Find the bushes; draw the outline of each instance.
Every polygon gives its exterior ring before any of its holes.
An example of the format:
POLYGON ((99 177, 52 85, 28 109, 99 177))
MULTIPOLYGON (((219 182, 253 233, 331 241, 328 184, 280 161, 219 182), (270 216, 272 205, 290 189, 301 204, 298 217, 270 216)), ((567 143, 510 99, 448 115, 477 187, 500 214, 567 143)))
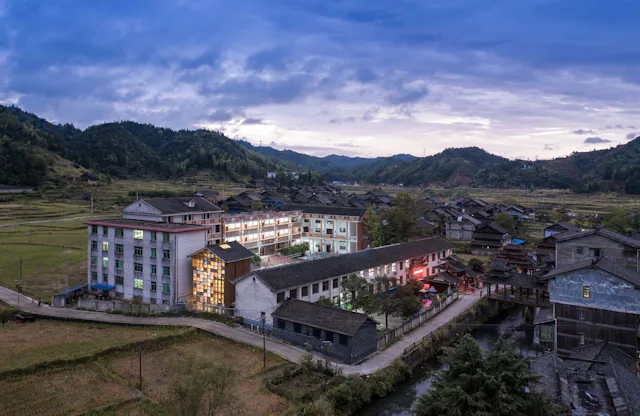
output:
POLYGON ((300 244, 284 248, 280 250, 279 251, 281 255, 283 255, 304 254, 304 252, 308 251, 309 247, 308 243, 302 243, 300 244))

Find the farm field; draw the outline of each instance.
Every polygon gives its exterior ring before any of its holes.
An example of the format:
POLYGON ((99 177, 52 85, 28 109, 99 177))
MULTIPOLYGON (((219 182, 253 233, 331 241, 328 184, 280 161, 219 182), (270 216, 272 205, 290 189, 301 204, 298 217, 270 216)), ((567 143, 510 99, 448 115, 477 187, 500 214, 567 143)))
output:
POLYGON ((222 339, 212 338, 200 333, 176 328, 143 327, 138 328, 92 324, 75 324, 47 321, 39 321, 33 324, 6 324, 0 342, 4 354, 13 358, 7 361, 15 366, 26 364, 22 358, 24 345, 32 344, 28 353, 43 351, 47 354, 37 354, 37 363, 63 358, 71 358, 98 353, 109 347, 147 340, 142 353, 143 400, 138 393, 139 357, 134 347, 70 366, 61 366, 4 377, 0 375, 0 401, 3 405, 2 415, 17 415, 28 414, 51 415, 81 414, 106 415, 132 414, 137 415, 168 415, 179 414, 177 399, 173 393, 176 378, 193 359, 202 364, 226 364, 233 369, 235 380, 229 394, 232 400, 225 414, 248 415, 282 414, 292 406, 286 400, 267 391, 262 382, 262 377, 284 363, 282 359, 271 354, 267 355, 267 370, 263 369, 262 351, 222 339), (162 337, 185 332, 183 337, 163 342, 162 337), (43 340, 55 333, 52 340, 43 340), (8 332, 9 341, 3 340, 8 332), (35 395, 34 386, 39 386, 35 395))

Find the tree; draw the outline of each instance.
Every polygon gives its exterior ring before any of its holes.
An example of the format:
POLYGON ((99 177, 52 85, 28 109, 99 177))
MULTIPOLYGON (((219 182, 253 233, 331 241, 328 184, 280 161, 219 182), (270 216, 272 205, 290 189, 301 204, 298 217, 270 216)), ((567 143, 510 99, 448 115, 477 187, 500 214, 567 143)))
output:
POLYGON ((379 227, 381 223, 381 218, 377 211, 377 207, 371 205, 367 210, 363 218, 363 222, 364 230, 365 234, 370 237, 374 236, 375 233, 379 227))
POLYGON ((501 212, 496 215, 494 220, 497 225, 501 227, 510 232, 512 232, 515 228, 515 222, 514 217, 505 212, 501 212))
POLYGON ((529 371, 526 359, 517 355, 507 340, 502 339, 497 342, 495 348, 485 358, 477 342, 469 335, 465 335, 455 346, 446 348, 442 359, 446 369, 437 373, 431 389, 419 398, 415 411, 416 416, 438 416, 444 414, 454 416, 509 416, 513 415, 534 416, 556 415, 560 413, 557 406, 547 396, 531 389, 539 377, 529 371))
MULTIPOLYGON (((417 282, 413 279, 410 279, 405 286, 400 286, 394 295, 395 301, 395 315, 399 316, 406 319, 412 316, 418 312, 423 308, 423 304, 421 298, 422 297, 420 292, 416 292, 416 286, 411 282, 417 282)), ((420 288, 418 290, 422 289, 422 284, 420 284, 420 288)))
POLYGON ((628 230, 632 227, 632 221, 631 214, 627 211, 623 209, 616 209, 613 214, 606 217, 603 223, 603 226, 608 229, 622 234, 626 234, 628 230))
POLYGON ((478 258, 474 257, 475 258, 471 258, 468 262, 468 265, 474 272, 481 273, 484 271, 484 265, 483 261, 478 258))
POLYGON ((191 358, 183 365, 179 366, 171 388, 172 394, 179 407, 181 416, 196 416, 203 413, 210 416, 230 407, 235 401, 234 389, 236 374, 234 369, 229 366, 221 364, 216 364, 201 358, 191 358))
POLYGON ((355 274, 351 274, 342 280, 342 298, 355 310, 362 310, 368 313, 373 313, 377 307, 372 289, 365 279, 355 274))

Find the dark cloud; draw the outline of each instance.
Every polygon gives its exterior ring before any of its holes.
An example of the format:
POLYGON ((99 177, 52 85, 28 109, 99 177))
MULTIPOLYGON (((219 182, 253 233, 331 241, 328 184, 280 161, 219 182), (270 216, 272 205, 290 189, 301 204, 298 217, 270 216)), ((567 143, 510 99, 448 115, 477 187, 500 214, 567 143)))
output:
POLYGON ((585 144, 594 144, 609 143, 612 141, 611 140, 598 137, 588 137, 590 138, 586 138, 584 141, 585 144))
POLYGON ((361 67, 356 70, 355 74, 355 78, 358 82, 363 83, 371 83, 377 80, 378 80, 378 76, 370 69, 365 67, 361 67))
POLYGON ((261 125, 265 124, 264 120, 260 118, 247 118, 241 123, 244 125, 261 125))
POLYGON ((640 137, 640 132, 633 132, 629 133, 625 136, 626 140, 632 140, 638 137, 640 137))
POLYGON ((329 123, 334 124, 353 123, 357 120, 353 117, 347 117, 345 118, 337 118, 329 120, 329 123))
POLYGON ((216 122, 219 121, 228 121, 232 119, 233 119, 233 114, 231 111, 221 110, 216 110, 207 117, 208 121, 216 122))
POLYGON ((557 146, 553 144, 544 144, 543 150, 546 151, 553 151, 557 149, 557 146))
POLYGON ((289 53, 283 48, 276 48, 274 49, 269 49, 261 51, 250 56, 246 59, 245 68, 254 71, 262 71, 268 69, 279 71, 284 71, 287 66, 287 61, 289 53))
POLYGON ((387 100, 391 105, 412 104, 417 102, 421 100, 427 96, 429 92, 426 87, 420 87, 418 88, 410 88, 412 89, 401 88, 397 91, 393 93, 389 96, 387 100))
MULTIPOLYGON (((624 127, 622 125, 618 124, 614 125, 608 125, 603 129, 610 130, 619 129, 623 129, 624 127)), ((629 128, 628 126, 627 128, 629 128)))
POLYGON ((372 121, 379 112, 380 111, 380 107, 373 107, 368 110, 365 113, 362 117, 363 122, 364 121, 372 121))
POLYGON ((594 134, 595 132, 594 130, 588 129, 589 130, 581 129, 577 129, 579 130, 575 130, 571 133, 578 135, 585 135, 594 134))

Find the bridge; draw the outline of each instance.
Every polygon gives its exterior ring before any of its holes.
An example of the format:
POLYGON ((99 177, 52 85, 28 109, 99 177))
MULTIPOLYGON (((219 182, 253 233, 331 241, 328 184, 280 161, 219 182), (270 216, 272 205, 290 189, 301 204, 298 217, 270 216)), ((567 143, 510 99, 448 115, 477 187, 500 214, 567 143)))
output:
POLYGON ((496 300, 529 306, 549 306, 550 304, 548 291, 546 283, 538 280, 536 276, 519 273, 514 273, 505 278, 493 277, 486 277, 482 280, 488 285, 487 298, 496 300))

